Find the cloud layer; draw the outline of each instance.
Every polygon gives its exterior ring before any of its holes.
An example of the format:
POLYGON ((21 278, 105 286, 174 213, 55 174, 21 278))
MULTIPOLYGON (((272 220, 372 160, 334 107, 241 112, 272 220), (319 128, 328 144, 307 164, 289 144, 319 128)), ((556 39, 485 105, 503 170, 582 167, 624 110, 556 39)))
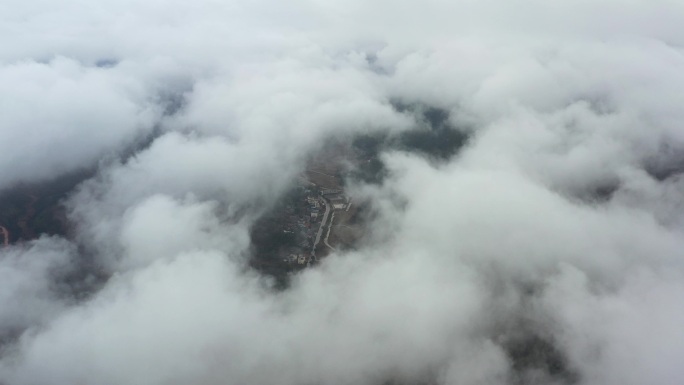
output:
POLYGON ((675 1, 427 1, 165 2, 104 1, 94 4, 30 0, 0 7, 0 191, 52 179, 84 168, 98 170, 63 201, 74 233, 67 239, 52 236, 0 249, 0 384, 341 384, 679 384, 684 376, 684 254, 683 182, 684 60, 684 6, 675 1), (388 149, 379 156, 389 173, 380 185, 349 181, 348 193, 372 210, 364 239, 355 251, 334 253, 317 266, 295 276, 287 290, 275 290, 272 281, 249 269, 251 225, 297 180, 311 155, 321 152, 327 140, 346 141, 363 134, 397 135, 422 124, 413 113, 396 108, 397 104, 431 106, 449 112, 449 125, 468 134, 468 144, 453 157, 442 161, 406 150, 388 149))

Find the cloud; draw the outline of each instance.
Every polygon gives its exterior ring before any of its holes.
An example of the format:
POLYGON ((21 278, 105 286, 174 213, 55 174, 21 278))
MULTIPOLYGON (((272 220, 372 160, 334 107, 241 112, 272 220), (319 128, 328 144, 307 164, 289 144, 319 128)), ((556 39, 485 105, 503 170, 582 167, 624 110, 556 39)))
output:
POLYGON ((426 383, 449 384, 675 384, 681 377, 684 266, 681 261, 682 239, 681 90, 684 85, 680 4, 673 1, 525 2, 484 1, 372 2, 138 2, 106 1, 88 5, 67 1, 59 6, 38 0, 6 5, 0 21, 0 131, 0 190, 47 180, 84 168, 97 170, 63 200, 72 229, 68 237, 46 237, 0 250, 0 383, 5 384, 342 384, 426 383), (308 161, 331 141, 346 142, 361 134, 393 135, 428 128, 418 115, 397 105, 435 107, 448 114, 448 125, 470 138, 455 156, 437 160, 406 147, 385 149, 378 155, 388 173, 379 184, 348 180, 346 191, 369 210, 364 239, 354 251, 335 251, 319 265, 292 276, 288 289, 277 290, 273 281, 248 267, 254 222, 297 182, 308 161))
POLYGON ((18 182, 31 182, 49 179, 70 171, 93 167, 99 158, 108 153, 120 149, 150 130, 155 114, 154 107, 148 103, 146 92, 136 80, 115 70, 85 67, 72 59, 56 58, 48 63, 24 62, 2 65, 0 72, 2 87, 0 91, 5 101, 2 107, 0 126, 3 138, 0 150, 0 163, 5 171, 0 182, 0 188, 7 188, 18 182))
POLYGON ((75 252, 73 246, 62 240, 46 238, 42 238, 24 247, 12 247, 2 253, 0 261, 0 275, 3 289, 0 301, 3 310, 0 314, 0 338, 5 342, 14 340, 28 328, 35 327, 50 321, 53 317, 68 308, 69 301, 64 301, 58 293, 63 292, 65 284, 64 279, 74 258, 75 252))

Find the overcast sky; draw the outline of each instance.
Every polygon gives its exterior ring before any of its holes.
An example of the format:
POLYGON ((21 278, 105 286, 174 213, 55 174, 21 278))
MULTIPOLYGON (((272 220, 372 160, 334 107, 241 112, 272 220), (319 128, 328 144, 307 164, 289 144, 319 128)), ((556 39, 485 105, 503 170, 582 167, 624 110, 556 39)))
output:
POLYGON ((18 337, 0 341, 0 385, 172 385, 176 384, 381 385, 391 381, 403 384, 682 384, 684 377, 684 181, 684 2, 674 0, 512 1, 508 0, 246 1, 9 0, 0 5, 0 191, 7 191, 22 183, 40 182, 85 168, 98 172, 72 192, 65 203, 75 231, 70 239, 51 237, 0 249, 0 335, 18 337), (326 140, 377 132, 397 133, 417 126, 416 118, 391 106, 394 101, 446 109, 452 126, 467 130, 470 140, 458 155, 441 164, 418 154, 395 150, 381 154, 389 175, 380 185, 354 185, 348 192, 356 201, 368 200, 376 212, 363 245, 353 252, 339 252, 295 277, 289 290, 274 292, 266 279, 245 268, 250 251, 249 230, 259 214, 290 187, 326 140), (54 279, 62 272, 79 269, 85 249, 110 278, 86 297, 75 296, 54 279), (560 369, 519 367, 511 357, 517 346, 541 346, 549 358, 561 360, 560 369), (130 158, 125 155, 151 137, 153 142, 130 158), (611 197, 597 199, 597 190, 614 189, 611 197))

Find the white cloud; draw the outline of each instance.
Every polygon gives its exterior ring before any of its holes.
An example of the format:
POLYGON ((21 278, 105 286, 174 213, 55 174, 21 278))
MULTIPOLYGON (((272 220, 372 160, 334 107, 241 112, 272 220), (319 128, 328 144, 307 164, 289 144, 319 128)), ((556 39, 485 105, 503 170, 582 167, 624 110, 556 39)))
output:
POLYGON ((99 164, 98 175, 75 190, 67 202, 74 239, 47 238, 0 251, 0 334, 21 333, 20 340, 6 342, 0 357, 0 382, 11 384, 245 384, 379 384, 388 382, 456 384, 563 383, 610 384, 675 383, 682 375, 682 263, 681 172, 683 57, 682 6, 676 1, 522 2, 487 1, 367 2, 153 2, 107 1, 91 4, 32 1, 0 6, 0 152, 0 190, 99 164), (270 282, 247 268, 250 226, 295 180, 309 158, 326 140, 382 130, 397 132, 412 128, 413 117, 393 111, 391 100, 441 107, 451 112, 450 120, 472 135, 468 144, 455 158, 437 164, 412 153, 388 152, 382 156, 390 175, 380 186, 355 186, 349 191, 370 202, 379 215, 367 226, 368 237, 357 251, 333 253, 324 263, 295 277, 289 290, 274 292, 270 282), (56 272, 78 268, 85 258, 107 279, 85 298, 73 298, 56 272), (511 357, 512 343, 544 344, 546 357, 511 357), (132 156, 118 162, 117 157, 155 129, 155 139, 132 156), (651 165, 676 175, 662 180, 652 177, 651 165), (554 359, 559 368, 543 367, 554 359))

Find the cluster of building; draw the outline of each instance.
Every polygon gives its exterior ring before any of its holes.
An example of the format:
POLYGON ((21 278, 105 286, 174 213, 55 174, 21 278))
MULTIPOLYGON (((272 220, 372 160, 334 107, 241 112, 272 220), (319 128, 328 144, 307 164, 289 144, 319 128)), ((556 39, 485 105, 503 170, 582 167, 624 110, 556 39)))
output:
POLYGON ((311 257, 308 255, 303 253, 301 254, 290 254, 287 259, 283 260, 291 264, 305 265, 308 264, 311 257))
POLYGON ((318 218, 320 210, 323 204, 321 198, 312 196, 308 196, 307 195, 306 200, 309 205, 310 211, 310 221, 314 221, 318 218))
POLYGON ((286 209, 287 217, 284 224, 284 232, 290 232, 297 236, 297 245, 296 249, 290 249, 282 260, 290 265, 298 265, 305 266, 310 262, 311 256, 311 250, 323 215, 322 213, 325 209, 325 202, 319 190, 313 187, 304 188, 304 197, 293 205, 289 205, 286 209))
POLYGON ((329 201, 332 206, 333 210, 347 210, 350 205, 350 199, 343 194, 342 190, 331 189, 321 190, 321 195, 325 197, 329 201))
POLYGON ((317 238, 317 234, 321 228, 321 223, 325 218, 326 205, 330 204, 329 211, 349 209, 350 200, 343 194, 342 190, 332 189, 319 190, 316 186, 311 185, 300 190, 302 194, 285 206, 281 221, 282 231, 286 234, 291 234, 295 242, 285 249, 281 250, 281 259, 290 266, 307 266, 311 261, 315 242, 317 238))

